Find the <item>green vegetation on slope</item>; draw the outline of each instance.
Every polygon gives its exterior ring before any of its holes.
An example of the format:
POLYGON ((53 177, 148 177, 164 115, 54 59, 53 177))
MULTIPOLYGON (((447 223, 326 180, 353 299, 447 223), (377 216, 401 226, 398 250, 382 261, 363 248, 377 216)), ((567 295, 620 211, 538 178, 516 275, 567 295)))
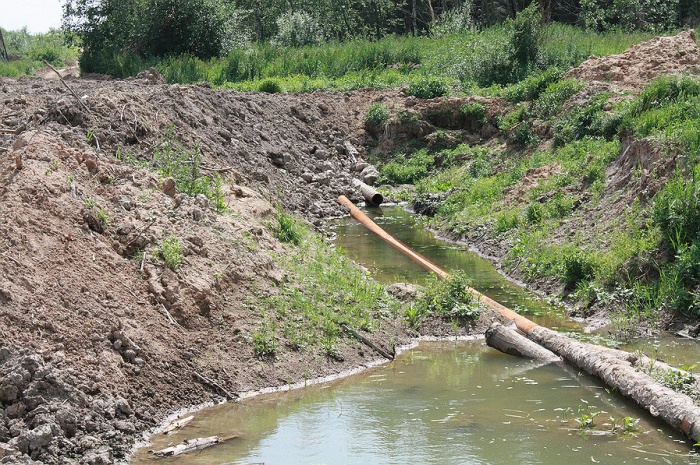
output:
POLYGON ((655 321, 670 313, 700 316, 700 174, 700 79, 674 76, 658 78, 634 99, 611 104, 607 93, 589 96, 586 104, 567 106, 561 105, 585 84, 544 72, 539 78, 528 79, 501 91, 514 102, 496 120, 511 148, 507 150, 461 144, 454 148, 435 151, 400 149, 379 164, 381 172, 388 182, 416 182, 417 203, 433 213, 432 225, 469 238, 478 230, 511 245, 506 264, 531 279, 547 279, 561 284, 565 294, 587 307, 596 304, 619 310, 625 325, 634 320, 655 321), (658 165, 643 165, 641 161, 629 168, 618 161, 623 151, 622 138, 626 147, 635 140, 645 139, 652 154, 658 154, 658 165), (517 128, 551 128, 554 145, 541 145, 520 139, 517 128), (617 163, 629 180, 607 191, 609 168, 617 163))

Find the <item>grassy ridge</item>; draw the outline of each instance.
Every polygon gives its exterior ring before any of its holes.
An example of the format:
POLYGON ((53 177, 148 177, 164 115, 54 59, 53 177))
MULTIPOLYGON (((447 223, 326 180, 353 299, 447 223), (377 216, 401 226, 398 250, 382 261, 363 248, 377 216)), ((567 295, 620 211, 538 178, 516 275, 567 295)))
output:
POLYGON ((700 316, 700 195, 700 79, 689 77, 662 77, 653 82, 636 98, 611 105, 610 94, 597 94, 584 103, 564 110, 562 103, 586 84, 545 72, 500 91, 501 95, 512 100, 511 107, 495 120, 512 150, 493 150, 484 146, 462 144, 453 149, 429 153, 422 149, 408 154, 400 150, 379 167, 386 180, 399 183, 406 182, 405 171, 410 170, 419 201, 438 198, 432 225, 461 235, 478 229, 511 244, 506 264, 532 278, 547 279, 562 283, 565 293, 585 307, 597 304, 618 309, 622 326, 638 320, 654 321, 672 312, 696 317, 700 316), (633 168, 630 180, 616 192, 606 191, 606 170, 622 153, 620 134, 649 141, 660 158, 673 159, 671 176, 648 171, 641 163, 633 168), (622 194, 632 199, 620 215, 612 217, 606 212, 622 194), (549 127, 554 144, 544 146, 533 128, 549 127), (638 186, 657 186, 650 191, 638 186), (534 187, 521 190, 534 180, 534 187))
MULTIPOLYGON (((461 33, 436 38, 424 37, 391 37, 375 42, 361 40, 295 48, 283 48, 265 44, 256 44, 244 50, 235 49, 226 57, 213 59, 206 62, 193 57, 172 58, 156 65, 168 82, 187 83, 205 81, 242 91, 256 91, 263 80, 276 79, 283 91, 304 92, 319 89, 349 90, 367 87, 378 89, 405 85, 426 77, 443 81, 455 91, 475 90, 486 66, 485 59, 499 52, 508 39, 508 32, 504 26, 495 26, 481 32, 461 33)), ((539 70, 551 67, 566 68, 577 65, 592 54, 599 56, 622 52, 631 45, 649 38, 647 33, 595 33, 560 24, 551 24, 545 29, 541 53, 529 74, 537 74, 539 70)))

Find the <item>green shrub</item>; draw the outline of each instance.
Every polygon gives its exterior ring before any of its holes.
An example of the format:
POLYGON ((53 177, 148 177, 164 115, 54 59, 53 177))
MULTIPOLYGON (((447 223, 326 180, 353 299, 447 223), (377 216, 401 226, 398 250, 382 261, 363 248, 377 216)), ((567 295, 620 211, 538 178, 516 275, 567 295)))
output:
POLYGON ((427 176, 429 169, 434 165, 435 161, 434 157, 424 150, 421 150, 410 156, 401 154, 394 160, 380 167, 380 172, 388 181, 398 184, 412 184, 421 179, 427 176))
POLYGON ((496 219, 494 227, 495 234, 502 234, 510 230, 518 228, 522 223, 522 219, 520 213, 516 208, 511 210, 506 210, 501 212, 496 215, 496 219))
POLYGON ((514 20, 510 21, 510 41, 512 53, 511 60, 522 69, 526 69, 534 65, 539 56, 543 38, 542 17, 538 1, 533 1, 528 7, 517 13, 514 20))
POLYGON ((564 74, 562 70, 556 67, 552 67, 537 75, 528 77, 521 81, 509 87, 504 91, 506 98, 516 103, 523 101, 531 101, 537 99, 548 86, 558 81, 564 74))
POLYGON ((486 108, 484 104, 477 102, 464 103, 460 108, 460 112, 469 118, 476 122, 483 122, 485 117, 485 110, 486 108))
POLYGON ((681 174, 677 174, 655 197, 652 213, 652 221, 661 231, 663 238, 675 253, 683 245, 691 244, 700 234, 700 166, 696 166, 690 179, 685 179, 681 174))
POLYGON ((291 243, 298 246, 304 238, 305 233, 303 228, 300 223, 289 214, 286 213, 278 206, 276 217, 277 221, 277 236, 280 241, 291 243))
POLYGON ((169 236, 164 239, 159 247, 156 251, 156 256, 162 259, 167 266, 172 270, 176 270, 180 267, 184 257, 182 252, 180 240, 175 236, 169 236))
POLYGON ((276 326, 273 322, 268 321, 265 317, 259 329, 252 333, 252 340, 254 353, 261 358, 265 358, 274 357, 279 347, 279 343, 275 334, 276 326))
POLYGON ((534 202, 527 205, 525 213, 525 218, 528 224, 538 224, 542 222, 545 218, 545 214, 544 207, 541 203, 534 202))
POLYGON ((575 94, 585 86, 584 82, 573 79, 566 79, 548 85, 544 92, 533 102, 532 110, 533 114, 541 118, 547 118, 554 115, 560 111, 562 103, 575 94))
POLYGON ((388 107, 384 104, 380 102, 374 102, 370 107, 366 116, 365 117, 365 121, 372 126, 379 127, 388 121, 390 115, 390 111, 388 107))
POLYGON ((595 263, 591 256, 580 250, 576 249, 570 249, 565 251, 562 260, 562 264, 563 272, 562 279, 567 289, 575 289, 580 282, 587 281, 594 277, 595 263))
POLYGON ((474 296, 469 290, 471 283, 465 272, 457 271, 449 276, 447 280, 441 280, 437 279, 425 288, 425 292, 419 303, 428 312, 434 313, 438 315, 450 318, 459 318, 476 319, 479 315, 479 309, 478 302, 474 296))
POLYGON ((430 99, 446 95, 448 92, 448 87, 441 79, 426 77, 412 82, 405 91, 406 95, 413 96, 422 99, 430 99))
POLYGON ((282 92, 281 86, 277 80, 272 79, 268 79, 263 81, 259 84, 258 89, 260 92, 271 93, 278 93, 282 92))
POLYGON ((272 42, 277 46, 298 47, 310 45, 317 45, 323 42, 323 31, 319 24, 318 19, 303 11, 290 11, 283 14, 276 20, 278 30, 272 42))

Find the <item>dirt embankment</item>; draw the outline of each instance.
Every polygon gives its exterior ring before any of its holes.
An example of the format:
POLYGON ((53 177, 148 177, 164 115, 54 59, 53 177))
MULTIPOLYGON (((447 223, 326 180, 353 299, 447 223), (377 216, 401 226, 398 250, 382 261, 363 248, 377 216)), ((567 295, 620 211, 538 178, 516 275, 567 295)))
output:
MULTIPOLYGON (((28 78, 0 80, 0 356, 0 463, 73 463, 102 464, 126 461, 136 438, 173 411, 221 398, 224 391, 203 381, 200 375, 232 394, 337 373, 369 363, 375 356, 362 345, 347 338, 342 343, 343 363, 319 353, 301 353, 282 347, 275 359, 261 361, 252 350, 251 335, 260 324, 261 314, 250 302, 250 296, 273 292, 291 279, 271 256, 286 252, 272 230, 276 205, 295 211, 319 226, 324 218, 342 213, 335 200, 340 193, 359 200, 350 182, 364 166, 364 114, 375 99, 404 100, 399 91, 291 95, 243 94, 197 86, 165 85, 153 72, 137 80, 115 81, 78 79, 68 81, 80 101, 59 82, 28 78), (205 172, 221 172, 227 214, 216 214, 207 198, 177 193, 154 172, 138 165, 150 161, 170 124, 177 139, 189 147, 201 147, 205 172), (164 238, 178 236, 184 257, 180 268, 173 272, 155 255, 164 238), (346 149, 349 142, 358 152, 346 149)), ((387 325, 379 340, 407 341, 407 330, 401 324, 387 325)))
MULTIPOLYGON (((197 86, 166 85, 152 72, 139 79, 116 81, 78 79, 69 81, 82 104, 58 81, 25 78, 0 80, 0 359, 0 463, 109 463, 126 461, 135 438, 174 410, 219 398, 223 393, 195 376, 201 375, 233 393, 336 373, 367 363, 373 357, 357 344, 345 340, 343 363, 320 354, 302 354, 284 349, 275 360, 260 361, 254 354, 250 336, 261 320, 247 297, 283 286, 288 277, 270 256, 286 252, 271 230, 276 204, 297 212, 320 227, 324 218, 341 212, 335 200, 340 193, 357 199, 350 182, 365 165, 365 113, 373 101, 384 101, 398 117, 378 133, 380 150, 414 139, 432 148, 454 147, 459 141, 507 148, 495 125, 495 116, 504 109, 500 100, 479 98, 420 101, 396 91, 285 95, 243 94, 197 86), (216 214, 205 197, 192 198, 165 187, 157 175, 133 162, 149 161, 171 123, 178 140, 191 147, 200 146, 208 172, 221 171, 227 215, 216 214), (182 241, 183 266, 174 272, 153 255, 167 236, 178 236, 182 241), (462 104, 477 100, 485 106, 484 121, 472 120, 461 111, 462 104), (348 141, 359 153, 346 149, 348 141)), ((672 167, 637 142, 610 170, 611 186, 623 181, 629 165, 672 167)), ((485 241, 480 230, 474 239, 491 254, 502 257, 509 245, 506 241, 485 241)), ((404 328, 395 324, 385 337, 401 341, 408 337, 404 328)), ((533 173, 532 186, 545 177, 546 172, 533 173)), ((634 55, 640 59, 652 55, 646 52, 634 55)))

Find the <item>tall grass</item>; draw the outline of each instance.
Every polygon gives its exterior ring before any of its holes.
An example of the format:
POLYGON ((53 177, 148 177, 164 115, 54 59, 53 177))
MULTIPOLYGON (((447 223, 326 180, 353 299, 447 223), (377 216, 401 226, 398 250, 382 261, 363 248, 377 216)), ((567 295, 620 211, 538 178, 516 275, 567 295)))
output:
MULTIPOLYGON (((508 40, 508 31, 502 26, 495 26, 480 32, 464 31, 435 38, 427 37, 389 37, 378 41, 356 40, 301 47, 280 47, 269 44, 256 44, 232 50, 227 56, 206 61, 196 61, 188 56, 161 61, 158 67, 170 82, 186 83, 204 80, 240 90, 256 90, 260 81, 274 77, 286 91, 310 91, 318 89, 336 89, 345 90, 366 87, 380 88, 410 84, 428 76, 446 81, 454 90, 474 88, 485 71, 482 57, 494 55, 500 45, 508 40)), ((603 55, 623 52, 627 47, 650 37, 644 34, 596 33, 558 24, 551 24, 544 29, 541 52, 536 64, 527 74, 535 76, 553 65, 563 69, 578 64, 592 54, 603 55)))

